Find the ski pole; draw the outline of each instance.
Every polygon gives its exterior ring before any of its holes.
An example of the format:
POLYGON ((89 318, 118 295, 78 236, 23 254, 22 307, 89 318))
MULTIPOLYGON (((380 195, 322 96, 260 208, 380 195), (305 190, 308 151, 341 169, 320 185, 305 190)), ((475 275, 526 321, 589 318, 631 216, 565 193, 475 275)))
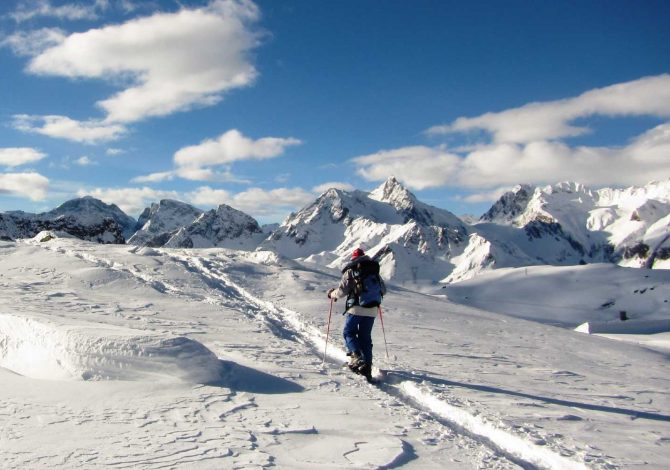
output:
POLYGON ((326 355, 328 343, 330 326, 331 322, 332 310, 333 304, 333 300, 331 297, 330 306, 328 319, 327 328, 326 339, 324 353, 322 364, 322 368, 325 365, 326 355))
POLYGON ((382 311, 381 306, 378 306, 379 315, 385 344, 386 354, 387 360, 390 360, 389 357, 388 347, 386 338, 384 325, 383 320, 383 315, 382 311))

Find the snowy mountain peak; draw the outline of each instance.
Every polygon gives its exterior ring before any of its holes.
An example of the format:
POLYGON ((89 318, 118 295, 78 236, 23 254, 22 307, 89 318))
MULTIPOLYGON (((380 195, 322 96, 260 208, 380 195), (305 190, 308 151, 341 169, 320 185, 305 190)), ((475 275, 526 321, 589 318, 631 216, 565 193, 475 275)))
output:
POLYGON ((41 231, 50 230, 65 232, 78 238, 101 243, 109 243, 122 244, 133 233, 136 223, 134 219, 128 216, 115 205, 110 205, 92 197, 88 196, 68 201, 52 211, 39 214, 31 214, 23 212, 8 212, 0 215, 0 239, 32 238, 41 231))
POLYGON ((138 220, 137 226, 138 230, 135 233, 128 241, 129 244, 156 247, 163 246, 179 228, 189 225, 198 217, 202 214, 202 210, 196 208, 188 204, 179 201, 168 199, 164 199, 157 203, 153 203, 143 211, 138 220))
POLYGON ((189 225, 180 228, 163 246, 171 248, 203 248, 220 247, 250 250, 256 247, 261 241, 264 235, 257 221, 250 216, 225 204, 221 204, 218 208, 203 213, 189 225))
POLYGON ((100 200, 90 196, 86 196, 67 201, 56 208, 42 215, 53 220, 69 217, 76 219, 79 224, 86 225, 90 225, 95 224, 106 218, 111 218, 120 226, 125 236, 129 236, 133 231, 136 223, 134 219, 123 212, 119 207, 114 204, 108 204, 100 200))
POLYGON ((532 196, 533 196, 535 189, 532 185, 518 185, 511 190, 503 194, 494 204, 480 219, 480 221, 504 224, 510 224, 525 211, 532 196))
POLYGON ((386 202, 394 206, 399 211, 410 210, 415 207, 417 200, 414 194, 407 189, 393 176, 391 176, 380 186, 371 192, 369 196, 372 199, 382 202, 386 202))

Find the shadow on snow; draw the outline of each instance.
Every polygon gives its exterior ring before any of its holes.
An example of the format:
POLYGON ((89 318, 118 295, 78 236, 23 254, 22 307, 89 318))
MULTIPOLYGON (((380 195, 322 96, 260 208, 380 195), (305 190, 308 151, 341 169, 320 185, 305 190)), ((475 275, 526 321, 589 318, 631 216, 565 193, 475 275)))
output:
POLYGON ((211 386, 216 386, 228 388, 232 390, 237 391, 261 394, 274 394, 297 393, 304 391, 304 387, 294 382, 248 367, 241 365, 231 361, 226 361, 220 360, 222 370, 221 379, 207 384, 211 386))
POLYGON ((652 412, 594 404, 565 400, 558 398, 554 398, 546 397, 484 385, 464 383, 430 376, 403 371, 388 370, 387 373, 391 383, 396 383, 406 380, 417 382, 425 381, 430 383, 470 389, 489 393, 502 394, 534 400, 557 405, 587 410, 627 415, 634 419, 646 419, 660 421, 670 422, 670 415, 666 415, 652 412))

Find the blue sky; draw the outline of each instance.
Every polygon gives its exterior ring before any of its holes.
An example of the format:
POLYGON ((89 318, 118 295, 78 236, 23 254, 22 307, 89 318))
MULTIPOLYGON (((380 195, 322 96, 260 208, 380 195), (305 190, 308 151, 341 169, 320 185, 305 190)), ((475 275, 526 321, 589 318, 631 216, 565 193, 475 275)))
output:
POLYGON ((638 185, 670 177, 670 1, 468 2, 444 1, 252 1, 6 0, 0 3, 0 211, 19 209, 37 213, 74 197, 91 194, 136 216, 144 207, 163 198, 181 199, 204 209, 224 202, 267 222, 277 221, 311 201, 328 186, 371 190, 393 174, 425 202, 460 213, 482 214, 501 192, 519 183, 548 184, 571 179, 593 187, 638 185))

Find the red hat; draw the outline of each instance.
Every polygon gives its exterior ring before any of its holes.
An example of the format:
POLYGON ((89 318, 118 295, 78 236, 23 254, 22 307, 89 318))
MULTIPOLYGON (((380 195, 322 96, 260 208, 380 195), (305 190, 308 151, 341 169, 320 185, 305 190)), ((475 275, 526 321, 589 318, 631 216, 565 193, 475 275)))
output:
POLYGON ((365 255, 365 252, 360 248, 356 248, 352 254, 351 259, 353 260, 361 256, 365 255))

